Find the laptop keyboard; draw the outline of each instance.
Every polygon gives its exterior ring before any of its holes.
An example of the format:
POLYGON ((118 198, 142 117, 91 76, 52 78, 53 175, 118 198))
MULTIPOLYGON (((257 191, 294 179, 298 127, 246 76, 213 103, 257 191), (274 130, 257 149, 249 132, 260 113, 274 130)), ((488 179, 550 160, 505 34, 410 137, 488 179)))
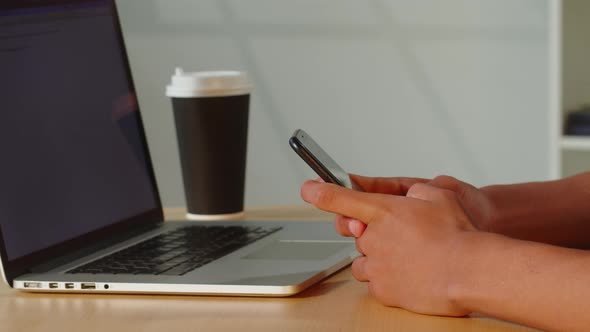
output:
POLYGON ((178 275, 182 275, 230 253, 281 229, 281 227, 266 228, 260 227, 232 226, 214 226, 190 225, 167 232, 69 271, 66 273, 117 274, 178 275))

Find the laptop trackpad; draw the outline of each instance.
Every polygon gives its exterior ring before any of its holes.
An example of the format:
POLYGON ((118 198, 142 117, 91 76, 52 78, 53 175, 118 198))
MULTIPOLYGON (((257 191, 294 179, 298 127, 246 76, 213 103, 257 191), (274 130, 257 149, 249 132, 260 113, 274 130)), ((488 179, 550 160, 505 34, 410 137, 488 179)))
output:
POLYGON ((265 259, 288 260, 324 260, 335 254, 346 247, 350 248, 353 242, 339 241, 315 241, 303 240, 299 241, 289 240, 277 240, 241 258, 244 259, 265 259))

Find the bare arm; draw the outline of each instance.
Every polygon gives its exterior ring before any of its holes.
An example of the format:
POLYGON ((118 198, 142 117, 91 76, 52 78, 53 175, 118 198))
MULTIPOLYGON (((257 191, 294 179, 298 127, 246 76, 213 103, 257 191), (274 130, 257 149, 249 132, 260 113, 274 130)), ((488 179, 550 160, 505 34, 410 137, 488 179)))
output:
POLYGON ((481 188, 481 190, 490 200, 494 211, 484 228, 490 231, 517 238, 571 247, 589 247, 590 243, 590 172, 555 181, 528 183, 508 185, 497 185, 481 188))
POLYGON ((455 256, 449 292, 450 298, 459 306, 471 312, 478 312, 546 330, 559 331, 587 331, 590 326, 589 304, 590 300, 590 253, 583 251, 512 239, 494 234, 479 232, 473 232, 466 235, 455 256))

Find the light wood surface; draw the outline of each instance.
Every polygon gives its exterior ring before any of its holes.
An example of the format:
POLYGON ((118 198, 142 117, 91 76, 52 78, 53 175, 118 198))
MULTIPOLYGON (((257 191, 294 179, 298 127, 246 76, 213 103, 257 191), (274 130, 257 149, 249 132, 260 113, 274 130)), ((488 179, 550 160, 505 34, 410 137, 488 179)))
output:
MULTIPOLYGON (((0 286, 0 331, 14 332, 31 331, 150 331, 159 332, 184 331, 422 331, 532 331, 525 327, 478 315, 462 318, 435 317, 415 314, 404 310, 382 306, 367 294, 366 285, 355 280, 347 268, 298 295, 287 298, 254 298, 232 297, 182 296, 102 295, 60 294, 30 294, 13 290, 4 285, 0 286)), ((253 208, 246 212, 246 218, 260 220, 322 220, 331 219, 330 215, 305 207, 275 207, 271 208, 253 208)), ((184 209, 166 209, 166 219, 184 219, 184 209)))

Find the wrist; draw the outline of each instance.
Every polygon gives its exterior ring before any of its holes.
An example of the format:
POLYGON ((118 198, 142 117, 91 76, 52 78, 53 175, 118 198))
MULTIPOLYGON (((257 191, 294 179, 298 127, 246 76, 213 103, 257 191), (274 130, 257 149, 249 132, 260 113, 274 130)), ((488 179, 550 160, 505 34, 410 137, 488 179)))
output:
POLYGON ((479 220, 477 225, 479 229, 486 232, 497 233, 499 232, 499 227, 502 223, 501 221, 503 220, 502 211, 499 206, 497 198, 499 191, 501 196, 502 189, 497 186, 491 186, 483 187, 479 189, 483 197, 483 203, 481 204, 483 212, 483 217, 479 220))
POLYGON ((543 329, 587 331, 588 323, 579 318, 584 316, 584 305, 590 295, 590 289, 584 279, 579 275, 588 275, 589 266, 583 262, 590 262, 589 252, 515 239, 496 234, 481 232, 468 232, 458 241, 449 265, 450 275, 448 287, 448 301, 457 310, 468 313, 474 312, 543 329), (559 287, 547 287, 547 285, 559 285, 559 287))
POLYGON ((478 231, 469 231, 461 234, 458 239, 454 247, 450 257, 448 285, 447 286, 448 297, 451 303, 466 312, 479 312, 479 308, 478 301, 485 298, 487 279, 494 267, 495 260, 493 256, 496 248, 504 245, 501 243, 508 239, 500 235, 478 231))

